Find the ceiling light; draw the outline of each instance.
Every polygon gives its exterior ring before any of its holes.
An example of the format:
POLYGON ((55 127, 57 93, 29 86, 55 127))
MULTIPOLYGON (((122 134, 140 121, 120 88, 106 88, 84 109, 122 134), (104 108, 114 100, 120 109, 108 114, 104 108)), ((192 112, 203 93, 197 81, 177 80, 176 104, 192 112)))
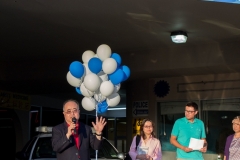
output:
POLYGON ((175 31, 171 33, 171 38, 174 43, 185 43, 187 41, 187 37, 188 37, 186 32, 182 31, 175 31))
POLYGON ((108 110, 126 110, 126 108, 108 108, 108 110))

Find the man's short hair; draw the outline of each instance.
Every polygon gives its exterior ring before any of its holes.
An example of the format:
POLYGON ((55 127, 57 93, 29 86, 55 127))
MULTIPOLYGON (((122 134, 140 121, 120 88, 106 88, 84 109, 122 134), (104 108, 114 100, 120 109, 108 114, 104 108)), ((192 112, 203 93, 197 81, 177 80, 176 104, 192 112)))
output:
POLYGON ((65 104, 71 101, 71 102, 75 102, 80 110, 79 105, 79 104, 77 100, 71 99, 67 99, 69 100, 64 101, 63 106, 63 110, 64 112, 64 108, 65 104))
POLYGON ((191 101, 187 103, 186 106, 191 107, 193 107, 195 111, 198 111, 198 105, 194 102, 191 101))

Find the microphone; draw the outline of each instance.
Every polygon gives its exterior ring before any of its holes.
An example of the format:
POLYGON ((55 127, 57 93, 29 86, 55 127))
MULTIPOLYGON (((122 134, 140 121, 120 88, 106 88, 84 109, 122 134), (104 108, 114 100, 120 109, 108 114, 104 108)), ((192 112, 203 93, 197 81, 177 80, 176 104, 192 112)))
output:
MULTIPOLYGON (((72 121, 75 125, 77 120, 75 117, 74 118, 73 116, 72 121)), ((76 128, 72 129, 74 130, 74 134, 76 134, 76 128)))

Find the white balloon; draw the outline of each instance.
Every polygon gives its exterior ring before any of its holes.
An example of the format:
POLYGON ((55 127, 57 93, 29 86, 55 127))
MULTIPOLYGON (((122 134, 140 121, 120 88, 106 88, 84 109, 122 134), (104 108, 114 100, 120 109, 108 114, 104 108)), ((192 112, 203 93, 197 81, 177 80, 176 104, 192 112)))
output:
POLYGON ((92 92, 85 87, 84 83, 82 83, 80 87, 80 90, 83 96, 88 97, 90 97, 94 95, 94 92, 92 92))
POLYGON ((94 57, 95 53, 94 52, 90 50, 86 50, 82 55, 82 60, 84 63, 88 63, 89 60, 93 57, 94 57))
POLYGON ((108 45, 104 44, 100 45, 97 49, 96 53, 99 59, 103 61, 107 58, 109 58, 111 55, 111 49, 108 45))
POLYGON ((110 74, 114 72, 117 68, 117 62, 112 58, 108 58, 104 60, 102 64, 102 68, 105 73, 110 74))
POLYGON ((120 89, 121 85, 120 83, 116 85, 115 84, 113 93, 117 93, 120 89))
POLYGON ((109 81, 105 81, 101 83, 100 88, 100 92, 102 95, 107 97, 108 96, 112 94, 114 90, 114 85, 109 81))
POLYGON ((107 81, 108 79, 108 75, 102 71, 101 71, 97 74, 101 80, 101 84, 103 81, 107 81))
POLYGON ((81 103, 83 108, 88 111, 91 111, 95 109, 97 102, 95 101, 96 100, 91 97, 85 97, 83 98, 81 103))
POLYGON ((87 74, 84 78, 84 82, 83 82, 86 88, 91 91, 93 92, 99 89, 100 85, 100 81, 99 77, 95 74, 93 73, 89 73, 91 74, 87 74))
POLYGON ((82 77, 84 77, 88 74, 92 73, 89 68, 88 65, 88 63, 85 63, 83 64, 84 68, 84 73, 82 77))
POLYGON ((77 78, 73 76, 70 72, 69 70, 66 76, 68 82, 71 86, 75 87, 79 87, 82 83, 82 79, 81 78, 77 78))
POLYGON ((106 101, 109 107, 113 107, 118 105, 120 101, 120 95, 118 93, 114 93, 112 94, 109 96, 108 96, 106 101))

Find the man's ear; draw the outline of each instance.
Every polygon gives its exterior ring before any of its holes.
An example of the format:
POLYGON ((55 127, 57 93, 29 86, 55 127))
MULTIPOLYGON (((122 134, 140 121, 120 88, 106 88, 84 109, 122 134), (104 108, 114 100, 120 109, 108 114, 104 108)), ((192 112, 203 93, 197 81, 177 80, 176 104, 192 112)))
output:
POLYGON ((195 111, 195 116, 198 112, 199 111, 195 111))

